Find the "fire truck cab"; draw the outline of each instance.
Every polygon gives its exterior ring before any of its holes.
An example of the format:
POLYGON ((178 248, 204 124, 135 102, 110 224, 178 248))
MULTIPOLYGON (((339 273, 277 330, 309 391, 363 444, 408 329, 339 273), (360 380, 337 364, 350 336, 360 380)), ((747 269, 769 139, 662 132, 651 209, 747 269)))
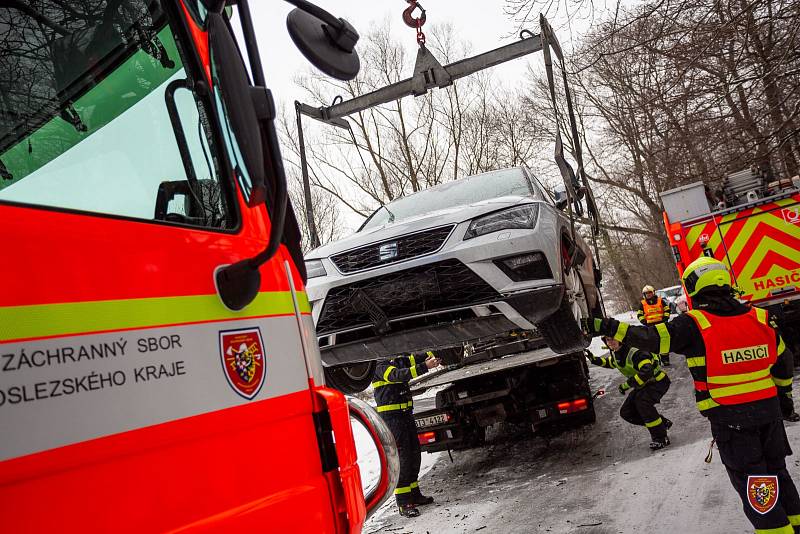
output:
MULTIPOLYGON (((326 387, 308 302, 298 227, 286 194, 286 185, 274 125, 274 104, 265 85, 246 0, 237 1, 234 12, 220 0, 109 0, 97 2, 30 1, 0 6, 0 234, 2 241, 0 308, 0 515, 5 532, 263 530, 274 532, 360 532, 365 517, 391 493, 397 478, 397 457, 391 435, 371 408, 326 387), (350 417, 358 419, 378 445, 382 476, 364 496, 350 417), (233 20, 242 24, 252 80, 233 36, 233 20)), ((317 66, 340 77, 354 76, 358 65, 352 28, 321 10, 293 11, 289 25, 296 42, 317 66)))

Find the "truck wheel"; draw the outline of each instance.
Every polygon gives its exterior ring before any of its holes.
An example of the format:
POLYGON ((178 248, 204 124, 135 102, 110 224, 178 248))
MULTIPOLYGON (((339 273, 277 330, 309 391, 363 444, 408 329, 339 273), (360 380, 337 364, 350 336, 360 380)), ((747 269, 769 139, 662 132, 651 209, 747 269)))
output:
POLYGON ((580 318, 588 318, 591 314, 589 309, 584 287, 577 269, 573 268, 564 276, 566 289, 560 307, 552 314, 540 322, 536 326, 550 349, 557 353, 566 354, 584 349, 591 343, 591 337, 583 333, 580 324, 580 318))
POLYGON ((371 383, 377 362, 365 362, 344 366, 328 367, 324 369, 326 384, 346 394, 355 394, 365 390, 371 383))

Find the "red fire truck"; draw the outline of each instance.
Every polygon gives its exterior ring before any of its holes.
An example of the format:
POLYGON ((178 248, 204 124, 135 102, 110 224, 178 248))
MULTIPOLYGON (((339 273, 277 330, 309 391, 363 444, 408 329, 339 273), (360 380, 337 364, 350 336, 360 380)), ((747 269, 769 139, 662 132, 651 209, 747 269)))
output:
POLYGON ((747 169, 727 177, 718 191, 712 191, 700 182, 663 192, 661 196, 664 206, 664 222, 678 269, 681 274, 687 265, 702 255, 714 257, 728 264, 741 298, 761 307, 769 308, 778 319, 786 339, 796 346, 798 341, 797 326, 800 322, 800 310, 796 305, 800 292, 800 185, 799 179, 768 182, 760 173, 747 169))
MULTIPOLYGON (((9 532, 263 530, 274 532, 360 532, 366 516, 390 494, 397 479, 397 459, 390 433, 367 406, 326 387, 304 285, 305 277, 297 224, 290 205, 273 121, 275 110, 264 80, 246 0, 237 0, 235 13, 220 0, 109 0, 97 2, 32 1, 3 3, 0 13, 0 281, 0 531, 9 532), (359 418, 378 445, 382 475, 368 495, 363 493, 350 418, 359 418), (252 82, 233 36, 232 20, 242 25, 252 82)), ((353 47, 358 36, 348 23, 300 0, 287 21, 294 40, 317 67, 340 78, 354 77, 359 65, 353 47)))

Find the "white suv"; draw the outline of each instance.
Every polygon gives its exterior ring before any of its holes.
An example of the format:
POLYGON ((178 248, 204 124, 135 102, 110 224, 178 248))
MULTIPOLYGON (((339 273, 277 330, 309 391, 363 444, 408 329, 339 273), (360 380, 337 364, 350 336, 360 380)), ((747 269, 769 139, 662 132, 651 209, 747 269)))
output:
POLYGON ((305 256, 309 280, 307 288, 322 354, 331 384, 352 393, 368 385, 375 360, 398 354, 460 346, 466 342, 518 330, 538 330, 552 349, 563 354, 585 347, 587 343, 578 319, 599 313, 598 278, 589 248, 577 232, 572 233, 569 219, 527 168, 518 167, 462 178, 396 200, 376 210, 354 235, 311 251, 305 256))

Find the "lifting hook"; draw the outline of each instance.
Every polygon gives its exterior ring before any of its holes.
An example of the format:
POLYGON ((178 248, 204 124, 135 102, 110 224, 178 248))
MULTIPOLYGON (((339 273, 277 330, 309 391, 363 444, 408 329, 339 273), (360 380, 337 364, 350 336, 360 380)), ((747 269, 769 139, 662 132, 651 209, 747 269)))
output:
POLYGON ((409 5, 403 12, 403 19, 406 25, 415 29, 419 28, 426 23, 426 10, 415 0, 406 0, 409 5), (419 7, 421 14, 419 18, 415 18, 413 15, 413 11, 419 7))
POLYGON ((426 21, 426 10, 419 4, 417 0, 406 0, 409 5, 403 12, 403 19, 405 24, 410 27, 416 29, 417 33, 417 41, 420 46, 425 45, 425 36, 421 29, 426 21), (418 7, 421 13, 419 17, 414 17, 413 13, 418 7))

